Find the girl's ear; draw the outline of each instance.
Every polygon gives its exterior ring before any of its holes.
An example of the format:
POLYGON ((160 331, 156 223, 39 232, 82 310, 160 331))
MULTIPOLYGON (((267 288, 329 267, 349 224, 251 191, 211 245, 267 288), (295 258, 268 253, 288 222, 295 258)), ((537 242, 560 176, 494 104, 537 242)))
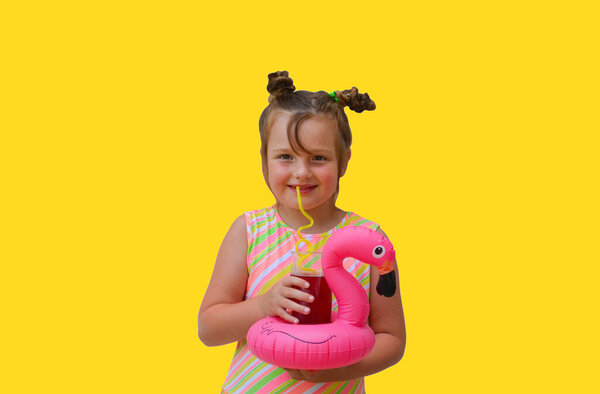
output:
POLYGON ((346 155, 346 157, 342 165, 342 167, 340 173, 340 177, 344 176, 345 173, 347 169, 348 163, 351 157, 351 149, 348 149, 346 155))

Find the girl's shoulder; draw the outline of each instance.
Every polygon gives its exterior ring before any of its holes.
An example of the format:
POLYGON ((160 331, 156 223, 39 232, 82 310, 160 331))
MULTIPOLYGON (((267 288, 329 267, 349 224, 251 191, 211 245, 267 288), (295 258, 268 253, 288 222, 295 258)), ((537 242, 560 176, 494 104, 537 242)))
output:
POLYGON ((367 227, 373 230, 379 230, 379 224, 375 222, 365 218, 351 211, 347 211, 346 213, 344 226, 347 225, 360 226, 367 227))
POLYGON ((276 213, 275 207, 274 205, 269 207, 244 212, 243 216, 245 217, 247 233, 247 236, 249 240, 265 234, 279 233, 285 230, 288 227, 278 217, 276 213))
POLYGON ((247 224, 251 226, 260 223, 275 222, 277 219, 275 213, 275 206, 271 206, 265 208, 254 210, 243 212, 246 219, 247 224))

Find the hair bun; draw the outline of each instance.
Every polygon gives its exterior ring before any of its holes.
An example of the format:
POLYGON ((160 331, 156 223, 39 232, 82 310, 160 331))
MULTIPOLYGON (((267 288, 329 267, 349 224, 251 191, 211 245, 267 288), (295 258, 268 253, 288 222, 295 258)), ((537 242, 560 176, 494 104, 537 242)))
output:
POLYGON ((338 103, 343 106, 348 106, 352 110, 359 113, 365 110, 374 110, 376 107, 375 102, 371 100, 367 93, 360 94, 355 86, 351 88, 353 89, 341 91, 335 91, 335 95, 338 100, 338 103))
POLYGON ((269 98, 269 102, 283 94, 290 93, 294 92, 295 88, 293 84, 293 80, 289 76, 288 71, 278 71, 268 75, 268 81, 267 90, 270 94, 269 98))

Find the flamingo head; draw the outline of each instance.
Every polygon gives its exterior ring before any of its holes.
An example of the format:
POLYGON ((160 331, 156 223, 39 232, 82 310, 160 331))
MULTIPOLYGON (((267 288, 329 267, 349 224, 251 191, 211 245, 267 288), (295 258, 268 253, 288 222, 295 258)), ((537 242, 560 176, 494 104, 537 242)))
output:
POLYGON ((379 232, 364 227, 356 226, 349 226, 342 229, 327 242, 325 249, 331 248, 340 254, 340 258, 353 257, 365 263, 371 264, 377 268, 379 273, 379 279, 376 289, 378 294, 390 297, 395 294, 396 286, 396 281, 394 268, 395 258, 395 252, 392 244, 388 238, 379 232))
POLYGON ((391 297, 395 294, 396 288, 396 281, 394 268, 395 258, 395 252, 391 243, 388 238, 377 232, 373 232, 378 237, 372 236, 373 240, 371 245, 371 254, 374 259, 369 261, 369 263, 377 267, 379 274, 378 282, 376 287, 377 293, 386 297, 391 297))

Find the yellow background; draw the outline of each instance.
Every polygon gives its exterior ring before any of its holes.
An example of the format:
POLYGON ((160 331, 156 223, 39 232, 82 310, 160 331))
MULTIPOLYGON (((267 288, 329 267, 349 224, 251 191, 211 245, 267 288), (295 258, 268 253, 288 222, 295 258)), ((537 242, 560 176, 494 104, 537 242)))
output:
POLYGON ((235 345, 207 348, 196 337, 196 317, 222 237, 238 214, 273 203, 260 171, 258 117, 267 103, 267 73, 288 69, 298 89, 331 91, 356 87, 369 93, 377 104, 375 112, 348 113, 354 135, 353 156, 341 185, 340 206, 380 223, 396 246, 409 340, 404 359, 394 367, 367 378, 368 393, 596 392, 598 388, 598 253, 598 12, 588 1, 407 2, 394 5, 379 1, 206 3, 200 2, 32 2, 0 6, 1 73, 0 78, 1 273, 1 393, 72 393, 113 392, 176 393, 219 392, 235 345))

